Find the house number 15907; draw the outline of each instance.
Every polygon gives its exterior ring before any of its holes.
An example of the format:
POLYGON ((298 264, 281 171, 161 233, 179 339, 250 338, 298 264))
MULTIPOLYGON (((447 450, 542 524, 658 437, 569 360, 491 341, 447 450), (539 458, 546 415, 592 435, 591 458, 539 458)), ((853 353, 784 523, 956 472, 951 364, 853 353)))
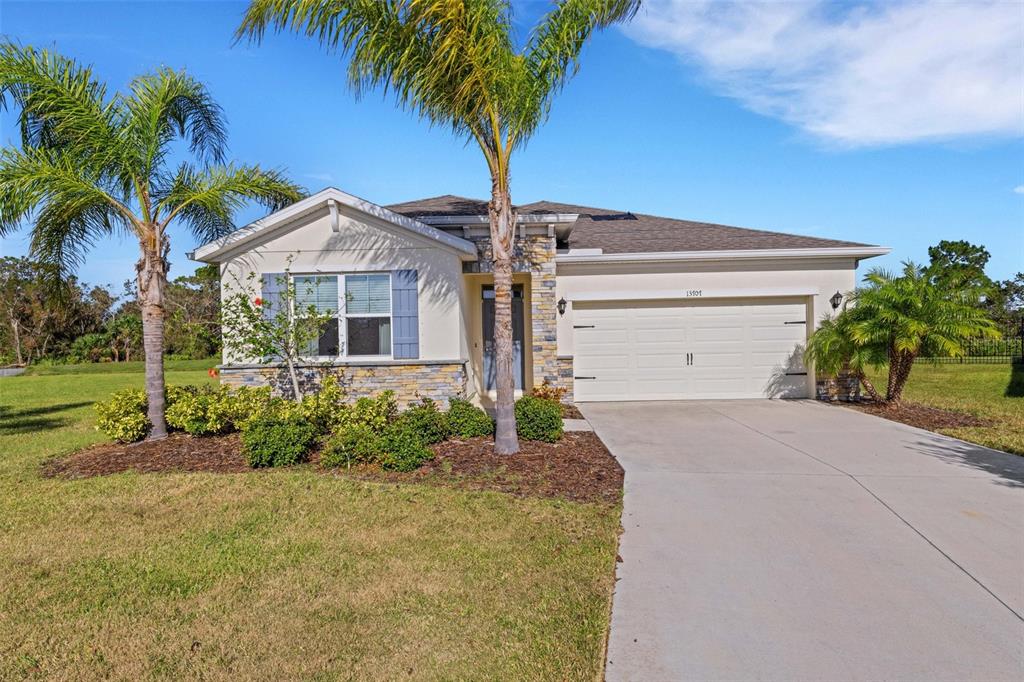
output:
POLYGON ((689 289, 691 290, 686 290, 685 295, 688 297, 698 297, 702 296, 702 290, 696 289, 689 289))

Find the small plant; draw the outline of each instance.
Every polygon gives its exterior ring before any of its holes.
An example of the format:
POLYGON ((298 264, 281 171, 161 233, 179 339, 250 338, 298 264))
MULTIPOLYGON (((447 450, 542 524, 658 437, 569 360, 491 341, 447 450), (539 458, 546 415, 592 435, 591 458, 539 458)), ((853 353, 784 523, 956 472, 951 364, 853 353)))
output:
POLYGON ((354 463, 373 463, 378 461, 381 451, 381 437, 365 424, 350 424, 341 427, 333 434, 327 442, 321 456, 321 465, 325 467, 350 466, 354 463))
POLYGON ((400 420, 386 427, 380 439, 380 449, 379 462, 381 467, 386 470, 400 471, 405 472, 414 470, 434 457, 433 452, 425 445, 417 432, 407 424, 400 420))
POLYGON ((562 402, 568 391, 567 387, 560 387, 550 383, 546 378, 540 386, 535 386, 530 393, 537 398, 557 402, 562 402))
POLYGON ((397 412, 397 402, 393 391, 385 391, 373 398, 367 397, 360 397, 345 414, 345 424, 362 424, 368 426, 376 433, 380 434, 395 419, 397 412))
POLYGON ((270 467, 287 466, 304 461, 316 437, 315 427, 294 417, 282 417, 274 414, 252 419, 247 422, 241 436, 242 451, 250 467, 270 467))
POLYGON ((524 396, 515 403, 515 413, 518 435, 524 439, 551 442, 557 442, 563 436, 563 422, 561 414, 561 405, 557 402, 541 399, 534 396, 524 396))
POLYGON ((400 415, 399 421, 411 428, 417 433, 425 444, 434 444, 444 440, 452 433, 446 414, 439 411, 435 402, 427 397, 422 402, 411 407, 400 415))
POLYGON ((144 391, 137 389, 124 389, 111 395, 109 400, 95 403, 94 408, 97 414, 97 429, 113 440, 123 443, 140 441, 147 435, 151 425, 146 415, 147 407, 147 399, 144 391))
POLYGON ((449 426, 452 434, 462 438, 471 438, 481 436, 488 436, 494 434, 494 422, 484 410, 463 399, 454 398, 449 400, 449 408, 447 415, 449 426))

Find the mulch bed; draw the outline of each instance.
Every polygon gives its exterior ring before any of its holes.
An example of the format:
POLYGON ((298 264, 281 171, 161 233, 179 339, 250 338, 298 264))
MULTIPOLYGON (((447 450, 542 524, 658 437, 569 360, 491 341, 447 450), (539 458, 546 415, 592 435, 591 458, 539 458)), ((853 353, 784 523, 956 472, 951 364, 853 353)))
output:
MULTIPOLYGON (((329 474, 393 483, 420 482, 477 490, 495 490, 521 496, 553 497, 586 502, 617 503, 621 498, 624 471, 593 432, 569 432, 556 444, 522 440, 520 453, 513 456, 495 455, 491 438, 446 441, 431 447, 437 457, 416 471, 405 473, 383 471, 376 467, 365 466, 324 471, 329 474)), ((239 435, 192 437, 182 434, 173 434, 162 440, 127 445, 112 443, 97 445, 44 464, 43 476, 77 479, 129 471, 144 473, 165 472, 210 472, 223 473, 252 472, 241 455, 239 435)), ((310 457, 314 464, 319 460, 316 452, 310 457)))
POLYGON ((133 444, 106 443, 90 447, 59 459, 45 463, 42 474, 47 477, 82 478, 105 475, 127 471, 137 471, 141 473, 166 472, 196 472, 200 471, 224 473, 251 471, 240 452, 240 440, 239 433, 199 438, 177 433, 158 441, 145 441, 133 444))
POLYGON ((966 413, 945 410, 908 402, 902 402, 899 407, 889 407, 883 403, 870 401, 861 401, 846 403, 836 403, 884 418, 927 430, 934 431, 951 428, 985 426, 990 426, 991 422, 966 413))
POLYGON ((593 432, 568 432, 558 444, 520 440, 520 453, 509 457, 493 453, 493 439, 487 438, 446 441, 431 447, 437 456, 418 470, 406 473, 387 472, 374 468, 339 469, 337 473, 367 480, 381 480, 391 482, 427 482, 478 490, 495 490, 520 496, 551 497, 587 502, 617 503, 622 497, 623 469, 593 432))

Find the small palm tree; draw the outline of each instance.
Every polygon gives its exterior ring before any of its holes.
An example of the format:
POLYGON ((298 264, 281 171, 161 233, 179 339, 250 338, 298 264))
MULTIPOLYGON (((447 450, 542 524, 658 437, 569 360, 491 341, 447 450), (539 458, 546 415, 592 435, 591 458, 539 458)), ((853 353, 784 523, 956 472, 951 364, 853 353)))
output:
POLYGON ((883 270, 873 270, 864 278, 868 285, 855 292, 852 301, 857 312, 849 327, 849 334, 857 345, 885 355, 889 366, 886 394, 886 402, 893 406, 898 406, 915 360, 919 355, 961 357, 965 354, 964 341, 981 337, 996 338, 1000 336, 998 329, 980 304, 980 289, 970 286, 949 286, 937 283, 925 269, 907 261, 900 276, 883 270))
POLYGON ((867 378, 866 371, 869 366, 879 366, 885 363, 885 354, 878 352, 877 348, 860 344, 854 339, 852 327, 855 323, 858 308, 844 310, 836 316, 824 318, 809 339, 805 353, 805 359, 809 364, 813 363, 815 370, 819 375, 834 376, 845 374, 854 377, 864 388, 867 393, 873 400, 880 401, 880 397, 872 382, 867 378))
POLYGON ((400 105, 477 143, 486 161, 491 181, 489 212, 495 294, 495 340, 497 389, 495 449, 508 455, 518 451, 513 405, 514 391, 512 336, 512 252, 516 217, 510 190, 510 162, 513 152, 523 146, 548 115, 552 99, 577 70, 581 48, 594 31, 633 16, 640 0, 562 0, 536 27, 521 49, 515 46, 511 4, 505 0, 252 0, 237 35, 260 41, 268 28, 294 30, 319 41, 326 48, 349 54, 348 80, 357 93, 378 87, 394 93, 400 105))
POLYGON ((166 277, 169 267, 169 229, 174 222, 183 223, 200 242, 215 239, 234 229, 231 216, 249 199, 275 210, 301 198, 301 189, 278 172, 247 165, 208 165, 222 163, 226 145, 225 117, 204 86, 184 73, 166 69, 135 78, 127 92, 108 96, 106 87, 95 79, 90 69, 60 55, 7 42, 0 44, 0 106, 16 105, 20 109, 21 147, 0 149, 0 236, 13 231, 30 218, 33 222, 31 248, 35 256, 67 272, 82 261, 92 246, 125 233, 137 237, 141 255, 136 267, 142 323, 150 438, 165 437, 163 356, 166 277), (181 137, 203 164, 197 167, 184 162, 175 169, 168 168, 172 144, 181 137))

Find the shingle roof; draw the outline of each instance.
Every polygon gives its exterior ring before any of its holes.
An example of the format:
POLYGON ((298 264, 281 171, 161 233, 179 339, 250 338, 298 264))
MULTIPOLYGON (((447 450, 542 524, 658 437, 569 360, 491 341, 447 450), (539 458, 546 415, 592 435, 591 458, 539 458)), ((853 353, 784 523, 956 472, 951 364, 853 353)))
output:
MULTIPOLYGON (((630 212, 582 206, 542 200, 516 207, 519 215, 564 213, 579 214, 569 236, 569 249, 602 249, 604 253, 637 253, 839 247, 869 246, 861 243, 675 219, 630 212)), ((388 206, 391 210, 412 217, 455 215, 487 215, 487 201, 446 195, 388 206)))

